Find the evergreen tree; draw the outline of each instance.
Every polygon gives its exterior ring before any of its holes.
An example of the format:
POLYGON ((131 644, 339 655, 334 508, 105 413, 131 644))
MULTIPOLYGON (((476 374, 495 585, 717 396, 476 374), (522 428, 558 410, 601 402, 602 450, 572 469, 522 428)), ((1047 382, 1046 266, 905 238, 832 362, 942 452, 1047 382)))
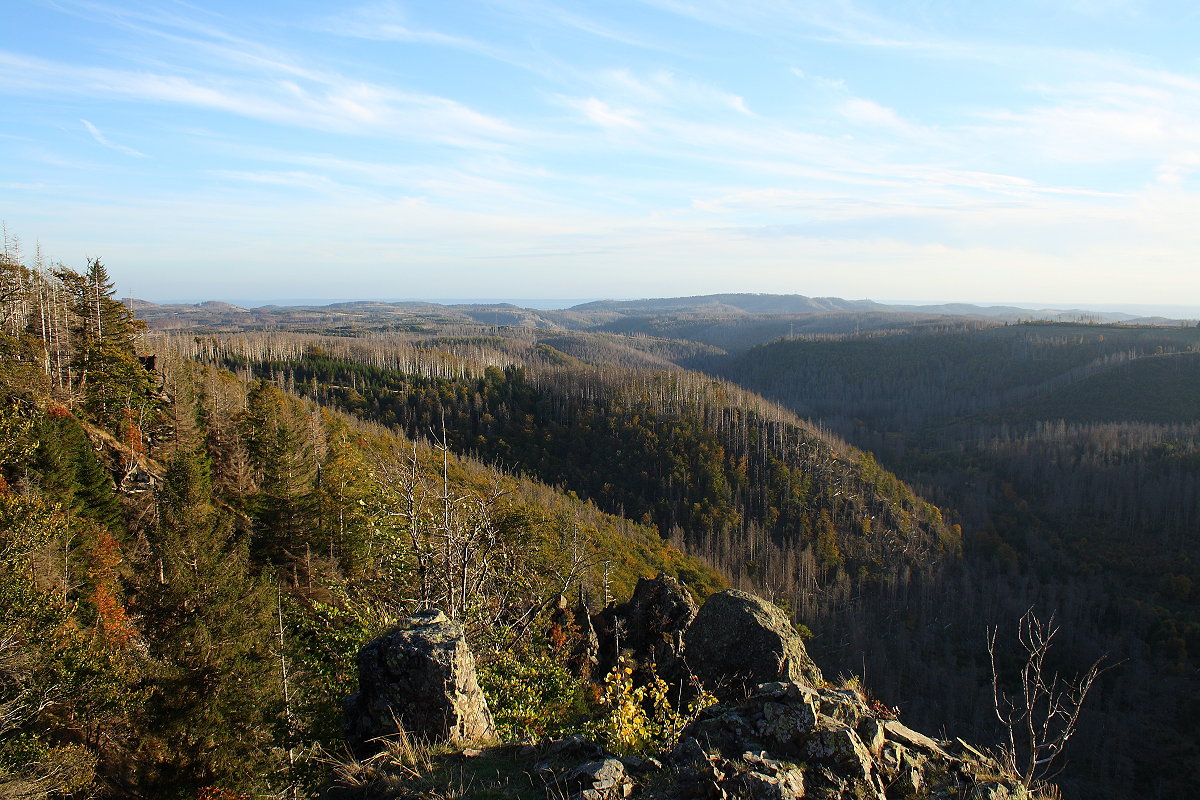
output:
POLYGON ((145 325, 128 309, 113 298, 114 286, 102 262, 97 258, 88 260, 87 272, 81 274, 60 266, 54 273, 69 297, 73 316, 72 335, 74 364, 78 388, 82 394, 85 408, 99 420, 112 428, 138 420, 156 408, 154 378, 139 361, 135 347, 138 335, 145 325))
POLYGON ((206 786, 243 789, 261 785, 278 765, 270 751, 281 703, 278 679, 273 670, 272 642, 274 594, 265 576, 253 576, 246 544, 235 539, 227 516, 212 504, 209 466, 203 453, 182 451, 171 460, 159 500, 160 522, 140 571, 137 609, 145 620, 151 657, 159 666, 150 680, 140 761, 144 771, 139 780, 157 793, 187 796, 206 786))
POLYGON ((352 574, 360 574, 363 570, 372 531, 372 518, 367 506, 371 496, 369 471, 362 455, 363 443, 352 436, 345 423, 326 412, 324 418, 329 443, 325 459, 318 474, 315 503, 321 534, 320 549, 352 574))
POLYGON ((26 468, 26 474, 39 488, 44 495, 76 513, 117 532, 124 530, 123 514, 111 476, 100 462, 79 422, 62 412, 39 418, 35 428, 35 434, 38 444, 26 468))
POLYGON ((251 503, 251 514, 255 522, 254 552, 275 563, 296 559, 312 541, 316 525, 312 488, 315 475, 314 460, 306 424, 308 420, 281 391, 263 381, 253 387, 247 398, 247 409, 243 427, 251 462, 255 470, 257 489, 251 503))

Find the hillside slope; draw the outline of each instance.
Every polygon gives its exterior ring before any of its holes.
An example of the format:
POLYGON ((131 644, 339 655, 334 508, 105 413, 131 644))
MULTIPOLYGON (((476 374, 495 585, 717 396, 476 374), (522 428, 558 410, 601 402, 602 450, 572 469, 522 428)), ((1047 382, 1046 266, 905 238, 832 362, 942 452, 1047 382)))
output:
POLYGON ((1164 797, 1186 797, 1192 788, 1174 776, 1176 763, 1197 763, 1200 744, 1185 712, 1200 694, 1196 668, 1200 649, 1200 596, 1190 589, 1200 578, 1200 409, 1197 405, 1200 331, 1193 327, 1136 327, 1109 325, 1029 324, 923 336, 905 335, 825 341, 783 341, 765 345, 716 365, 722 375, 759 391, 866 448, 932 500, 959 512, 966 546, 961 583, 942 613, 947 648, 971 646, 970 617, 996 624, 1030 606, 1056 611, 1071 633, 1079 660, 1099 651, 1124 660, 1122 687, 1098 700, 1091 725, 1081 732, 1066 780, 1091 795, 1131 796, 1134 785, 1151 786, 1164 797), (1122 777, 1112 766, 1127 756, 1131 769, 1122 777))
POLYGON ((363 643, 416 606, 437 604, 465 625, 478 649, 498 719, 533 736, 567 725, 587 706, 586 684, 573 677, 547 644, 550 611, 562 593, 600 608, 614 593, 628 594, 639 578, 663 572, 702 596, 725 584, 715 571, 668 544, 651 528, 600 511, 592 503, 291 396, 273 385, 184 361, 168 349, 155 347, 152 367, 138 320, 114 300, 102 264, 47 276, 3 260, 0 264, 0 291, 14 300, 0 328, 0 667, 0 795, 27 797, 201 797, 303 795, 325 781, 330 753, 342 750, 341 706, 352 687, 355 655, 363 643))
POLYGON ((753 395, 693 373, 589 368, 577 364, 547 365, 537 344, 529 350, 528 367, 483 367, 456 360, 462 376, 447 376, 441 367, 455 356, 452 347, 406 369, 372 366, 368 349, 331 340, 275 339, 262 341, 263 357, 255 358, 243 342, 206 341, 197 346, 218 364, 272 379, 314 399, 416 435, 445 436, 452 448, 535 475, 597 502, 602 508, 656 525, 664 535, 675 535, 729 570, 732 577, 768 580, 799 609, 811 604, 812 587, 847 576, 869 580, 901 570, 926 571, 959 549, 958 535, 938 512, 871 459, 753 395))

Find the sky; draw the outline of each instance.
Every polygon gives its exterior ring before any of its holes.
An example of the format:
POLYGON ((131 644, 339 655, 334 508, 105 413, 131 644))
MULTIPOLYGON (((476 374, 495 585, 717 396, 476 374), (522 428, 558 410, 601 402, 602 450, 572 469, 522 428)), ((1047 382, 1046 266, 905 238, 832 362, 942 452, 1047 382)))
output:
POLYGON ((1035 302, 1102 308, 1200 304, 1200 3, 1144 0, 605 0, 386 0, 382 2, 115 2, 3 0, 0 6, 0 218, 26 254, 80 268, 88 257, 101 256, 122 292, 161 303, 213 299, 610 298, 761 292, 898 301, 1035 302))

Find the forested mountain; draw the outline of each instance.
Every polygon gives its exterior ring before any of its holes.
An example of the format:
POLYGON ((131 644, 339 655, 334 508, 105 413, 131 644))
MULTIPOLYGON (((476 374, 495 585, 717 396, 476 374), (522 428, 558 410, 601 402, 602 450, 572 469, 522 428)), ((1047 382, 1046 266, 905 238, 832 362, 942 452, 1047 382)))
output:
POLYGON ((932 569, 959 550, 959 535, 935 509, 878 466, 873 459, 737 387, 689 372, 587 367, 574 358, 555 357, 543 341, 513 338, 501 345, 516 362, 503 369, 470 359, 484 355, 478 340, 444 338, 437 343, 445 350, 403 349, 400 342, 374 338, 370 345, 276 334, 225 340, 199 337, 187 343, 189 355, 277 383, 309 398, 418 435, 443 431, 452 448, 557 483, 611 511, 654 526, 722 566, 737 581, 745 571, 797 608, 813 606, 816 587, 841 582, 846 593, 854 583, 932 569))
MULTIPOLYGON (((1154 368, 1145 357, 1200 353, 1200 328, 1178 325, 1168 327, 1029 323, 958 331, 912 331, 893 336, 836 337, 821 341, 802 339, 774 341, 736 357, 711 361, 712 370, 775 397, 786 397, 790 405, 804 404, 806 415, 840 422, 859 418, 881 431, 897 427, 911 428, 994 411, 1012 415, 1025 403, 1059 396, 1064 418, 1075 422, 1094 417, 1091 398, 1106 391, 1102 385, 1093 391, 1078 384, 1094 376, 1120 381, 1128 374, 1127 386, 1110 386, 1132 394, 1126 410, 1114 410, 1107 418, 1142 420, 1156 412, 1143 384, 1121 366, 1140 371, 1154 368)), ((1189 369, 1187 358, 1163 365, 1165 376, 1189 369)), ((1188 383, 1165 387, 1172 395, 1183 396, 1188 383)), ((1189 422, 1189 418, 1168 415, 1171 421, 1189 422)))
POLYGON ((794 311, 801 298, 736 295, 540 312, 508 306, 360 303, 305 309, 135 306, 156 331, 115 300, 105 267, 96 259, 82 272, 26 266, 8 249, 1 264, 0 589, 10 613, 0 625, 0 789, 116 796, 184 796, 307 791, 321 781, 356 649, 412 603, 435 602, 468 623, 502 727, 531 735, 565 725, 587 705, 586 691, 546 652, 547 605, 562 592, 596 606, 628 593, 637 577, 666 571, 702 595, 727 582, 769 595, 812 630, 811 652, 828 670, 860 675, 881 699, 927 730, 948 723, 984 742, 996 740, 985 632, 1035 607, 1064 625, 1054 667, 1074 672, 1106 651, 1122 665, 1102 681, 1071 749, 1065 787, 1094 797, 1189 797, 1200 750, 1191 721, 1200 704, 1197 533, 1200 528, 1200 330, 1191 327, 1019 324, 891 309, 794 311))
MULTIPOLYGON (((1200 578, 1200 328, 1056 324, 1025 324, 937 334, 773 342, 727 360, 709 360, 710 369, 779 401, 869 450, 930 498, 960 513, 965 535, 967 576, 960 603, 1010 593, 1019 575, 1021 602, 1057 609, 1078 635, 1078 645, 1124 659, 1122 689, 1141 695, 1137 703, 1110 692, 1097 703, 1096 712, 1142 732, 1138 757, 1121 768, 1127 780, 1148 781, 1163 796, 1187 796, 1188 788, 1169 781, 1180 764, 1198 765, 1198 747, 1192 716, 1200 700, 1200 597, 1192 588, 1200 578)), ((1094 758, 1112 765, 1114 746, 1122 737, 1109 725, 1075 760, 1094 758)))
MULTIPOLYGON (((649 336, 699 342, 722 351, 721 355, 737 354, 761 344, 783 338, 858 335, 865 333, 880 334, 925 330, 972 329, 996 323, 986 320, 908 312, 842 311, 824 311, 798 314, 713 314, 674 313, 658 315, 629 315, 601 325, 596 329, 634 337, 649 336)), ((684 362, 702 367, 705 360, 684 362)))
POLYGON ((537 735, 567 724, 589 700, 546 642, 546 615, 561 592, 601 607, 613 595, 627 596, 637 578, 662 571, 679 578, 700 596, 723 585, 717 573, 665 542, 654 529, 605 513, 576 497, 297 398, 272 385, 184 361, 169 349, 143 338, 140 323, 113 295, 105 267, 95 259, 84 272, 27 268, 7 249, 0 270, 4 314, 0 335, 0 595, 0 796, 206 797, 289 796, 314 791, 342 750, 341 703, 354 686, 354 656, 363 643, 416 605, 436 604, 468 626, 500 726, 516 735, 537 735))

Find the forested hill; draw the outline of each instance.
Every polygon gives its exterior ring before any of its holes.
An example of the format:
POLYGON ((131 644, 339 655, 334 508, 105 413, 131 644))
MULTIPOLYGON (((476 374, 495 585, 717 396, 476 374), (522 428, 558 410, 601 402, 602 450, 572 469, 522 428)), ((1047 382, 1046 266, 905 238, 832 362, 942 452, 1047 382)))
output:
POLYGON ((971 415, 999 415, 1009 422, 1021 421, 1022 409, 1030 408, 1024 419, 1057 417, 1073 421, 1112 421, 1185 422, 1200 419, 1195 407, 1193 355, 1200 353, 1200 327, 1172 327, 1030 323, 968 330, 884 336, 845 337, 829 340, 782 339, 730 358, 711 362, 714 372, 780 400, 809 416, 827 421, 859 419, 880 430, 934 424, 971 415), (1156 362, 1151 357, 1175 354, 1184 358, 1156 362), (1174 382, 1166 386, 1158 376, 1169 377, 1174 382), (1113 404, 1106 412, 1098 402, 1113 404))
POLYGON ((769 314, 844 311, 869 311, 888 310, 887 306, 868 300, 850 301, 833 297, 812 298, 800 295, 787 295, 735 293, 684 297, 613 301, 609 300, 590 302, 572 307, 572 311, 590 311, 605 310, 641 316, 672 313, 711 314, 769 314))
POLYGON ((548 640, 549 616, 560 593, 598 609, 614 596, 628 596, 637 578, 665 571, 701 596, 724 585, 717 573, 663 540, 654 529, 601 512, 591 503, 291 396, 273 385, 187 362, 143 339, 140 323, 113 296, 106 269, 97 259, 84 272, 32 270, 6 253, 0 265, 0 602, 0 797, 106 797, 217 798, 314 795, 342 753, 342 701, 355 687, 355 655, 363 644, 417 605, 435 604, 465 624, 480 660, 481 678, 500 727, 510 738, 535 737, 570 728, 589 707, 588 684, 569 673, 563 645, 548 640))
POLYGON ((1093 714, 1108 721, 1101 736, 1085 728, 1076 746, 1075 761, 1094 775, 1110 774, 1108 781, 1088 784, 1089 793, 1121 792, 1134 780, 1166 797, 1188 797, 1195 788, 1174 778, 1181 763, 1200 768, 1194 713, 1200 691, 1200 541, 1200 329, 1195 327, 1054 324, 1036 323, 937 334, 777 341, 710 364, 710 368, 823 424, 869 451, 936 502, 958 510, 965 530, 967 584, 958 602, 970 606, 972 594, 985 605, 1013 591, 1011 576, 1020 576, 1022 603, 1056 609, 1075 635, 1079 653, 1107 651, 1124 662, 1121 689, 1097 700, 1093 714), (1123 778, 1108 769, 1117 763, 1118 730, 1130 730, 1135 754, 1123 778))
POLYGON ((303 793, 318 785, 339 740, 338 705, 349 689, 353 653, 369 636, 416 602, 438 603, 467 623, 499 725, 511 738, 566 731, 597 710, 549 633, 547 602, 562 592, 596 606, 628 592, 634 578, 665 570, 702 595, 726 581, 771 596, 814 632, 809 649, 828 672, 855 673, 919 728, 953 727, 982 742, 996 740, 985 632, 1035 607, 1064 625, 1053 667, 1071 673, 1107 650, 1122 668, 1105 678, 1072 742, 1065 784, 1076 796, 1190 798, 1189 766, 1200 763, 1194 720, 1199 642, 1200 421, 1195 418, 1197 329, 1088 325, 998 325, 991 321, 905 317, 890 311, 828 311, 801 317, 725 309, 710 317, 684 309, 638 317, 634 308, 536 312, 508 307, 366 306, 261 311, 209 305, 185 319, 147 309, 170 334, 148 332, 113 293, 98 260, 84 272, 29 270, 10 256, 0 262, 0 391, 0 595, 11 612, 0 624, 0 789, 27 777, 65 795, 148 796, 303 793))
POLYGON ((384 339, 372 345, 276 335, 227 341, 203 338, 190 341, 191 352, 230 369, 268 378, 309 398, 418 435, 444 436, 452 448, 556 483, 609 510, 652 525, 727 569, 733 579, 771 587, 797 610, 812 608, 817 587, 894 578, 899 573, 925 572, 959 551, 959 533, 937 510, 876 464, 874 459, 738 387, 694 373, 589 367, 570 361, 555 366, 544 358, 544 343, 530 343, 525 366, 495 367, 456 359, 460 374, 446 374, 458 342, 443 341, 446 350, 403 368, 375 366, 397 347, 384 339))

